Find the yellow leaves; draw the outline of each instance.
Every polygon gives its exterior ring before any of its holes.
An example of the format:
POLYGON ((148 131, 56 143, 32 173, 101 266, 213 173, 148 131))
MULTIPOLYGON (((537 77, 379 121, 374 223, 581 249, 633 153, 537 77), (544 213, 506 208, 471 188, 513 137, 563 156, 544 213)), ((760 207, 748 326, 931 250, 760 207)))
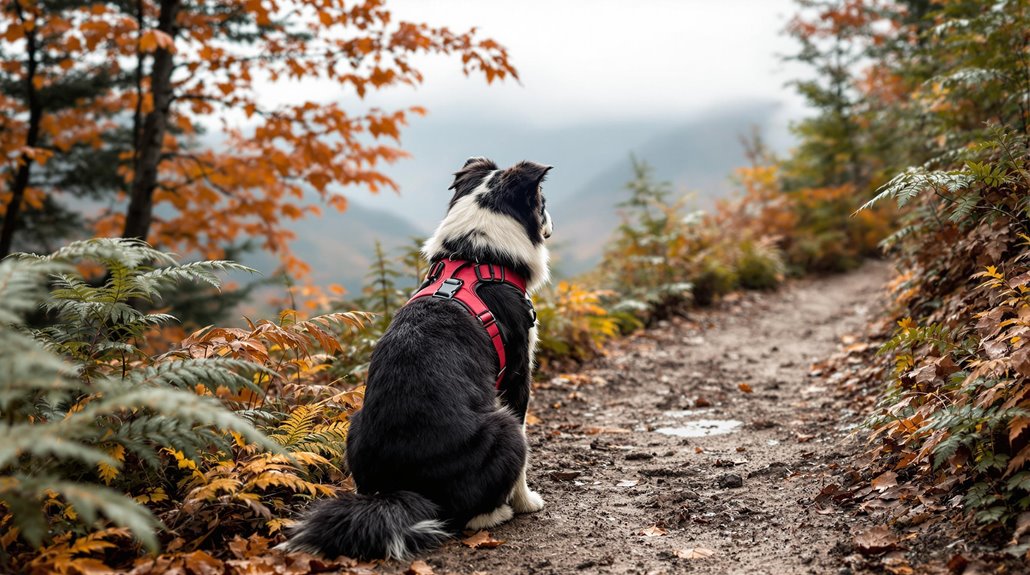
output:
POLYGON ((152 503, 156 503, 169 500, 169 498, 163 487, 156 487, 145 490, 147 491, 132 498, 140 504, 152 503))
POLYGON ((906 317, 897 322, 898 326, 905 332, 907 333, 911 330, 917 327, 916 322, 910 317, 906 317))
POLYGON ((998 272, 996 266, 986 266, 985 270, 984 275, 997 279, 1004 279, 1004 275, 998 272))
POLYGON ((193 500, 210 500, 215 498, 219 492, 232 495, 237 493, 242 484, 240 480, 229 477, 222 477, 213 479, 201 486, 194 489, 188 493, 187 498, 193 500))
POLYGON ((266 526, 269 534, 274 534, 292 526, 296 524, 295 520, 283 518, 276 518, 266 522, 266 526))
POLYGON ((73 538, 70 532, 56 536, 49 545, 41 549, 29 563, 29 571, 35 573, 50 573, 92 575, 112 573, 112 569, 99 559, 89 556, 101 554, 110 549, 122 548, 130 544, 131 536, 126 528, 110 528, 97 531, 81 537, 73 538))
MULTIPOLYGON (((98 471, 101 478, 104 483, 110 485, 111 481, 119 475, 119 469, 101 462, 98 466, 98 471)), ((106 450, 107 454, 120 463, 125 461, 125 447, 120 444, 114 444, 106 450)))

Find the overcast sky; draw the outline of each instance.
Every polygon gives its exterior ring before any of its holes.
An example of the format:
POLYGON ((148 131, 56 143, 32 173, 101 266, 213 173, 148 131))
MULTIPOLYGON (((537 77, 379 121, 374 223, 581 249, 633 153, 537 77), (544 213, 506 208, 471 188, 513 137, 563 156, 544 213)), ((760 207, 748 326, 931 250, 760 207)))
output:
POLYGON ((783 84, 799 72, 794 66, 782 63, 778 56, 795 50, 791 40, 780 33, 795 7, 790 0, 394 0, 389 3, 396 18, 464 29, 473 26, 507 47, 523 81, 487 86, 481 78, 464 78, 456 58, 432 57, 423 61, 424 83, 417 91, 406 88, 372 96, 368 102, 385 106, 424 105, 434 114, 449 115, 474 111, 548 125, 588 122, 599 119, 682 116, 694 115, 723 104, 748 100, 784 101, 787 114, 796 116, 802 110, 798 98, 783 84))

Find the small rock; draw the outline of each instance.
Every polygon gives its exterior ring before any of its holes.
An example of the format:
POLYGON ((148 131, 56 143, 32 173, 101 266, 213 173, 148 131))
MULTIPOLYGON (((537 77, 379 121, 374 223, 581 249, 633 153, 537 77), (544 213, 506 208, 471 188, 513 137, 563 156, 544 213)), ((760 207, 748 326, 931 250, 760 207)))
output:
POLYGON ((743 487, 743 479, 741 475, 734 473, 722 474, 717 478, 716 483, 719 488, 738 488, 743 487))
POLYGON ((651 460, 654 456, 653 454, 645 452, 631 452, 626 455, 625 458, 628 462, 629 461, 651 460))

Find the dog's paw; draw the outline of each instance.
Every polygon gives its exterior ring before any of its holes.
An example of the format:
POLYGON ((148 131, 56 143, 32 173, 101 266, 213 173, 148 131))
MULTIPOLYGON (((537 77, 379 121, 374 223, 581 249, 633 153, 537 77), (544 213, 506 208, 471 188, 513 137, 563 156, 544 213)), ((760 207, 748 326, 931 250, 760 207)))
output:
POLYGON ((493 527, 501 524, 513 518, 514 514, 512 507, 506 504, 499 507, 492 512, 479 515, 474 517, 467 523, 466 528, 470 530, 479 530, 493 527))
POLYGON ((534 513, 543 509, 545 505, 543 498, 536 492, 526 488, 516 493, 511 502, 512 507, 516 513, 534 513))

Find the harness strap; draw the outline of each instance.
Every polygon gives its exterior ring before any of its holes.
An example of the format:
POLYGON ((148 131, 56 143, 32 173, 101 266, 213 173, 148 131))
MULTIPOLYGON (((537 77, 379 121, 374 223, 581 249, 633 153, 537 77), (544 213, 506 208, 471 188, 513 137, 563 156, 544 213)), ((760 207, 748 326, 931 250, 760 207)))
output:
POLYGON ((479 320, 491 339, 498 358, 499 370, 494 387, 499 388, 506 368, 506 355, 500 326, 489 308, 476 292, 477 286, 482 283, 506 283, 515 287, 525 296, 526 290, 526 282, 522 277, 509 269, 497 264, 480 264, 463 260, 446 259, 434 262, 426 278, 427 285, 412 296, 408 303, 424 297, 431 297, 459 302, 479 320))

